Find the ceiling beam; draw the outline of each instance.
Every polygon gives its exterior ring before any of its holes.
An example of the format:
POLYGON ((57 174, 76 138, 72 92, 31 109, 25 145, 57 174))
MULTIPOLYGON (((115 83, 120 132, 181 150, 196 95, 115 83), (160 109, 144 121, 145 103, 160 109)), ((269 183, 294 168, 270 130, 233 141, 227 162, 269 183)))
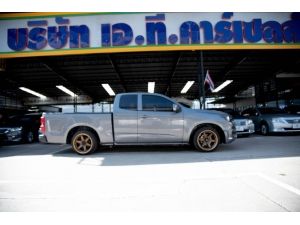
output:
POLYGON ((179 52, 177 56, 177 59, 176 59, 171 71, 170 75, 169 75, 167 83, 167 87, 164 92, 164 94, 170 96, 171 92, 170 89, 171 91, 171 86, 172 80, 176 72, 176 70, 182 56, 182 52, 179 52))
POLYGON ((247 59, 248 55, 242 54, 239 55, 235 58, 228 64, 224 67, 224 69, 218 74, 221 76, 223 75, 224 76, 223 80, 225 80, 228 76, 231 71, 232 70, 236 67, 241 64, 247 59))
POLYGON ((123 76, 121 75, 119 70, 116 64, 116 63, 110 55, 109 53, 107 56, 107 57, 116 75, 120 81, 122 87, 124 91, 125 92, 129 91, 128 90, 125 84, 123 76))
MULTIPOLYGON (((87 90, 84 90, 77 82, 71 81, 71 79, 68 75, 64 74, 61 70, 57 68, 57 65, 54 65, 52 61, 51 63, 50 60, 44 60, 40 62, 42 63, 42 65, 48 69, 50 71, 54 73, 61 79, 63 83, 61 84, 66 85, 70 85, 74 88, 75 88, 77 93, 80 92, 90 97, 93 101, 98 100, 99 97, 94 95, 94 94, 87 90)), ((100 89, 100 86, 99 87, 100 89)))

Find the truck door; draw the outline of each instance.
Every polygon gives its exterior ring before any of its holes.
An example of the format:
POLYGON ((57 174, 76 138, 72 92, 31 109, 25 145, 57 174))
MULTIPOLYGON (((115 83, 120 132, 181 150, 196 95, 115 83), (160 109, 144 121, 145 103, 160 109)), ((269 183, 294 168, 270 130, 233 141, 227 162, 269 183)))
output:
POLYGON ((173 112, 173 102, 168 99, 161 96, 155 95, 143 94, 142 96, 141 94, 142 102, 141 108, 138 112, 138 143, 181 143, 183 140, 183 112, 173 112))
POLYGON ((118 143, 137 143, 137 98, 137 94, 127 94, 121 96, 119 102, 119 107, 115 107, 113 115, 114 115, 114 124, 115 142, 118 143))

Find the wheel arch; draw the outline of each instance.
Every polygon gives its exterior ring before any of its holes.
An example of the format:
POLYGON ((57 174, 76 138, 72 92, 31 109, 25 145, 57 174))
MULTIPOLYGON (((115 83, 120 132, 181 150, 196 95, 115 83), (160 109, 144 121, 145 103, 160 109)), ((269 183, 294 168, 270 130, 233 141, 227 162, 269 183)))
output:
POLYGON ((223 130, 219 125, 211 123, 206 123, 202 124, 199 124, 195 126, 190 134, 189 141, 189 143, 192 143, 193 142, 193 138, 197 130, 203 127, 207 127, 208 126, 212 127, 216 129, 220 136, 220 143, 225 143, 225 135, 223 130))
POLYGON ((264 124, 269 126, 269 124, 265 119, 260 121, 260 127, 263 123, 264 124))
POLYGON ((83 125, 79 125, 81 126, 76 126, 70 129, 68 132, 66 139, 66 143, 69 144, 71 143, 72 138, 75 133, 81 130, 84 131, 89 131, 94 134, 99 144, 100 144, 100 138, 98 134, 95 129, 89 126, 83 125))

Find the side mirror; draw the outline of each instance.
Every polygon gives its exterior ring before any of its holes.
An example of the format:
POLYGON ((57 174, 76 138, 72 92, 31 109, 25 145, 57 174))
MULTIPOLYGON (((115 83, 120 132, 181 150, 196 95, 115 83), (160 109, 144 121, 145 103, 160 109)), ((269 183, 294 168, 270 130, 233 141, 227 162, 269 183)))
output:
POLYGON ((173 112, 177 113, 180 112, 180 108, 177 104, 173 104, 173 112))

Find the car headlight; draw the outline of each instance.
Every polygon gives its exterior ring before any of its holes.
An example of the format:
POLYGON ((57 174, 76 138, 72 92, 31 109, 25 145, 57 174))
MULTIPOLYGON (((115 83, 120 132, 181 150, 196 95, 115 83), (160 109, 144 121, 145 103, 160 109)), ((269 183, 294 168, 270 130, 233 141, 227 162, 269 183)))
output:
POLYGON ((232 120, 232 116, 228 115, 224 118, 228 121, 231 121, 232 120))
POLYGON ((246 124, 249 125, 253 124, 253 121, 251 119, 247 119, 246 124))
POLYGON ((284 119, 280 118, 273 118, 272 121, 272 123, 282 123, 286 124, 287 123, 284 119))

